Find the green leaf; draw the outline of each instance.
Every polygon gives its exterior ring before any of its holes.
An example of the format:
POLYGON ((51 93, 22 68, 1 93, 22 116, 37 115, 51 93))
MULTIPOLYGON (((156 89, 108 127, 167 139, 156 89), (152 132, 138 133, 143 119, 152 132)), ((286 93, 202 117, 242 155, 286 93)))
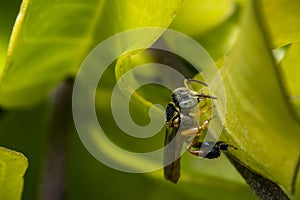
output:
POLYGON ((1 187, 0 192, 0 199, 4 199, 15 200, 21 199, 22 191, 24 182, 23 177, 28 166, 28 162, 26 158, 23 154, 17 152, 1 147, 0 148, 0 183, 1 187))
POLYGON ((234 44, 235 41, 238 34, 239 26, 239 21, 241 17, 242 9, 241 10, 242 5, 236 5, 236 8, 234 12, 228 19, 218 26, 213 29, 206 32, 195 37, 193 38, 195 39, 207 50, 210 55, 215 60, 217 60, 225 56, 230 50, 234 44))
POLYGON ((258 3, 254 3, 250 2, 244 17, 239 37, 234 48, 230 54, 226 66, 221 70, 226 90, 226 110, 227 110, 225 127, 227 134, 223 134, 229 141, 238 147, 238 151, 232 151, 233 155, 239 159, 243 164, 267 178, 272 180, 282 186, 286 191, 290 192, 294 189, 292 183, 294 178, 300 150, 299 144, 300 140, 300 126, 293 116, 289 107, 288 100, 282 86, 278 70, 266 39, 267 35, 262 31, 261 22, 262 19, 258 17, 257 10, 259 10, 258 3))
POLYGON ((51 110, 49 104, 42 104, 37 107, 33 107, 30 109, 7 111, 1 113, 0 118, 0 146, 4 146, 8 147, 12 149, 17 149, 25 155, 30 159, 30 167, 26 170, 25 181, 22 197, 24 199, 33 199, 33 196, 36 196, 40 188, 38 186, 41 180, 41 170, 44 166, 45 154, 45 147, 48 143, 47 139, 49 138, 47 134, 49 126, 49 117, 51 110))
MULTIPOLYGON (((54 1, 24 0, 12 34, 7 58, 5 66, 0 73, 0 105, 7 107, 22 107, 31 105, 37 103, 47 96, 50 91, 62 80, 69 76, 74 76, 81 63, 87 55, 97 44, 116 33, 133 28, 153 26, 160 27, 168 27, 180 7, 183 0, 152 1, 144 0, 127 1, 125 0, 112 0, 108 1, 100 0, 87 1, 81 0, 54 1)), ((150 45, 160 35, 153 35, 142 39, 150 45)))
POLYGON ((225 56, 232 47, 236 38, 238 31, 239 20, 244 2, 241 2, 229 0, 219 1, 221 0, 199 0, 201 1, 193 0, 185 1, 182 8, 174 20, 171 26, 172 29, 176 30, 188 35, 199 42, 210 54, 214 60, 218 60, 219 58, 225 56))
POLYGON ((300 1, 290 0, 264 0, 258 3, 261 4, 259 8, 262 12, 263 20, 267 28, 270 33, 271 39, 273 43, 272 44, 276 47, 280 47, 290 43, 294 43, 295 42, 300 41, 300 12, 299 14, 300 6, 300 1))
POLYGON ((183 4, 183 6, 172 24, 171 28, 178 31, 182 32, 190 36, 194 36, 197 35, 202 34, 214 28, 219 25, 223 22, 234 12, 235 6, 235 2, 232 0, 186 0, 183 4))
POLYGON ((280 70, 284 81, 284 85, 287 91, 289 96, 288 97, 290 101, 294 106, 294 109, 298 117, 298 121, 300 121, 300 86, 299 88, 300 82, 300 78, 299 73, 300 75, 300 70, 299 66, 300 60, 299 54, 300 50, 300 43, 298 42, 290 45, 285 55, 285 56, 280 64, 280 70))
POLYGON ((5 1, 0 1, 0 30, 1 28, 0 37, 0 72, 4 65, 7 54, 7 49, 11 32, 14 24, 14 22, 18 13, 21 2, 21 0, 12 0, 8 3, 5 1))
POLYGON ((298 114, 299 119, 300 108, 299 97, 299 86, 300 80, 297 75, 299 72, 298 67, 295 66, 299 63, 298 55, 299 53, 300 29, 298 25, 300 22, 300 2, 291 0, 278 0, 274 1, 264 0, 260 2, 260 10, 263 18, 262 21, 265 25, 269 34, 270 34, 270 39, 274 47, 281 47, 288 44, 293 44, 289 47, 284 60, 279 64, 281 65, 280 69, 283 77, 283 83, 288 93, 291 102, 294 106, 294 108, 298 114))

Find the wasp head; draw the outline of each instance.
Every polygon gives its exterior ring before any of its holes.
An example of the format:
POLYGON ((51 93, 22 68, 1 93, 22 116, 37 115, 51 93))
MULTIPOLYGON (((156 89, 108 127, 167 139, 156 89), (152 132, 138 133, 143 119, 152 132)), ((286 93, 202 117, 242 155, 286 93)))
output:
POLYGON ((172 98, 173 102, 182 109, 191 109, 198 105, 199 101, 199 97, 196 96, 191 93, 190 90, 184 87, 180 87, 182 88, 177 88, 177 89, 173 91, 172 98))

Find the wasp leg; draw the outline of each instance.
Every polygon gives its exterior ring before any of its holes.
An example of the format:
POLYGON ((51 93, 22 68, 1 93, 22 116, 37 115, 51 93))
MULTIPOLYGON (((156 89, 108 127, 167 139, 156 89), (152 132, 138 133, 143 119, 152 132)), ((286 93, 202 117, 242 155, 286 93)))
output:
POLYGON ((210 119, 205 120, 201 125, 195 128, 193 128, 186 130, 185 130, 180 133, 184 136, 188 136, 195 135, 191 142, 187 145, 186 150, 191 153, 192 149, 191 148, 197 144, 199 139, 200 139, 201 134, 203 129, 207 128, 207 127, 209 123, 212 118, 208 118, 210 119))
POLYGON ((237 149, 237 148, 225 142, 221 141, 217 142, 208 141, 206 142, 198 142, 191 148, 196 148, 193 150, 194 149, 190 149, 190 153, 199 157, 201 157, 211 159, 217 158, 220 156, 221 152, 221 151, 225 151, 230 149, 231 148, 238 150, 237 149))
POLYGON ((205 108, 207 105, 206 101, 204 105, 200 106, 199 111, 200 109, 200 112, 194 113, 190 113, 191 116, 196 117, 202 116, 202 115, 211 110, 216 106, 214 105, 209 107, 202 111, 201 110, 205 108))
POLYGON ((207 127, 209 122, 213 119, 212 118, 208 118, 210 119, 205 120, 200 126, 196 127, 181 131, 181 135, 184 136, 191 136, 195 135, 195 136, 199 135, 199 136, 201 135, 201 131, 207 127))

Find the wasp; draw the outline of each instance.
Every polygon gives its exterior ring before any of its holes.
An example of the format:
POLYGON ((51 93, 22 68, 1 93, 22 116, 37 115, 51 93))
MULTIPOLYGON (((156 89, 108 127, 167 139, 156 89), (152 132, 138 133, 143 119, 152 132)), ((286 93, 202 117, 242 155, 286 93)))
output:
POLYGON ((206 83, 192 79, 184 79, 184 87, 181 87, 174 90, 171 97, 171 101, 167 104, 166 111, 166 131, 164 145, 165 145, 164 152, 164 178, 176 184, 180 176, 180 156, 184 142, 187 142, 186 150, 193 155, 204 158, 212 159, 220 157, 221 151, 228 150, 231 148, 237 149, 235 147, 222 141, 215 142, 209 141, 201 142, 199 141, 201 134, 207 127, 212 118, 207 119, 199 124, 195 117, 196 116, 201 116, 211 108, 211 106, 205 110, 198 104, 207 99, 216 99, 218 98, 202 93, 198 93, 191 88, 190 83, 193 82, 200 84, 204 86, 208 86, 206 83), (198 113, 193 113, 193 109, 199 106, 198 113))

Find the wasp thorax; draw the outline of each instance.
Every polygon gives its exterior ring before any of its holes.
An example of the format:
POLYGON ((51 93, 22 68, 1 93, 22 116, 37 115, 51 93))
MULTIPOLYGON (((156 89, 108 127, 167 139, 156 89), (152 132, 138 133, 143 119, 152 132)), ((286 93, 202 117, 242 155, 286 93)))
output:
POLYGON ((185 109, 190 109, 198 105, 199 102, 198 97, 193 95, 187 88, 183 87, 179 88, 177 88, 177 89, 173 91, 172 97, 175 104, 177 104, 180 108, 185 109))

